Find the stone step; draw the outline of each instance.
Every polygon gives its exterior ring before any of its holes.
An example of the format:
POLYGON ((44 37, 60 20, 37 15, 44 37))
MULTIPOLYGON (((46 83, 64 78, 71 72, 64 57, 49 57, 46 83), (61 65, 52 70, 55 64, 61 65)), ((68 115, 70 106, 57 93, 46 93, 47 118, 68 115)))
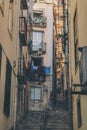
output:
POLYGON ((59 127, 61 128, 47 128, 47 130, 71 130, 71 128, 63 128, 59 127))
POLYGON ((48 119, 48 122, 52 122, 50 123, 55 122, 60 122, 61 121, 70 122, 70 118, 66 118, 60 117, 62 118, 54 118, 48 119), (66 119, 67 119, 67 120, 66 121, 66 119))
POLYGON ((48 114, 48 121, 52 123, 52 122, 56 122, 60 121, 65 120, 65 122, 70 122, 70 117, 71 119, 70 112, 68 112, 70 111, 61 113, 57 112, 57 114, 55 111, 55 114, 50 113, 52 114, 48 114))
MULTIPOLYGON (((69 112, 63 111, 48 111, 47 115, 48 113, 47 119, 48 117, 47 122, 47 130, 71 130, 70 127, 70 116, 69 112)), ((28 111, 27 115, 25 117, 22 121, 21 124, 20 124, 18 129, 15 130, 40 130, 41 126, 43 126, 45 114, 46 111, 28 111)))
POLYGON ((39 129, 41 127, 39 126, 22 126, 23 129, 27 129, 25 128, 30 129, 39 129))
POLYGON ((55 124, 49 124, 48 122, 47 127, 50 127, 55 128, 53 127, 57 128, 62 126, 63 127, 70 127, 70 125, 68 124, 63 123, 55 124))
POLYGON ((52 111, 47 113, 49 114, 47 115, 52 116, 59 116, 57 115, 61 116, 65 116, 64 115, 66 116, 70 114, 70 111, 52 111))
POLYGON ((40 130, 40 128, 21 128, 19 129, 15 129, 18 130, 40 130))
POLYGON ((32 126, 26 125, 21 125, 15 130, 31 130, 29 129, 34 130, 40 130, 40 126, 39 125, 35 126, 36 125, 32 126))
POLYGON ((34 120, 27 120, 21 122, 25 124, 26 124, 30 123, 29 124, 35 123, 39 124, 37 123, 43 123, 43 121, 41 120, 36 120, 38 119, 34 120))

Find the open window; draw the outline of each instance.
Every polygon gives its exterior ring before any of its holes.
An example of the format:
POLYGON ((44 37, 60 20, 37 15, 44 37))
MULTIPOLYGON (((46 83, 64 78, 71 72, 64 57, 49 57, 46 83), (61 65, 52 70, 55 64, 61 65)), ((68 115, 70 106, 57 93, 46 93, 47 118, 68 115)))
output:
POLYGON ((31 63, 32 61, 32 66, 42 66, 43 62, 43 58, 41 57, 32 57, 31 63))
POLYGON ((44 16, 43 11, 39 11, 35 10, 33 13, 33 23, 34 27, 35 25, 39 27, 46 27, 46 21, 48 19, 44 16))

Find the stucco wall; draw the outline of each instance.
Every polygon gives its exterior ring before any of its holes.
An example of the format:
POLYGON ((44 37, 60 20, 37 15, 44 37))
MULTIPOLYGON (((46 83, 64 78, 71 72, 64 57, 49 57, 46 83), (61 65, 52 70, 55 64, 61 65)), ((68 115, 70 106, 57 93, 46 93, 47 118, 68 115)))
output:
MULTIPOLYGON (((77 5, 78 22, 78 47, 85 46, 87 46, 87 23, 86 25, 87 21, 86 13, 87 11, 87 1, 85 0, 81 1, 83 0, 71 0, 70 3, 70 60, 71 68, 70 66, 71 73, 72 85, 75 84, 80 84, 79 73, 79 63, 76 69, 75 68, 75 60, 74 45, 74 37, 73 22, 74 17, 76 8, 77 5)), ((79 96, 78 94, 74 94, 72 97, 73 114, 73 126, 74 130, 86 130, 87 128, 87 120, 86 115, 87 111, 86 107, 87 109, 87 96, 80 95, 81 109, 82 124, 80 128, 78 128, 77 112, 77 100, 79 96)), ((81 52, 78 52, 79 56, 79 62, 80 60, 81 52)), ((75 91, 79 91, 81 89, 77 87, 75 90, 75 91)), ((72 87, 73 89, 73 86, 72 87)))
POLYGON ((17 85, 16 82, 16 75, 15 75, 17 71, 17 64, 15 64, 15 66, 14 67, 14 62, 16 63, 17 59, 17 49, 19 42, 19 27, 18 29, 19 23, 19 2, 18 0, 13 3, 13 15, 12 13, 13 17, 13 34, 10 34, 8 28, 8 22, 9 10, 8 12, 9 8, 9 0, 6 0, 4 4, 3 15, 0 9, 0 43, 2 47, 2 56, 1 69, 0 86, 0 130, 7 130, 12 127, 13 127, 14 123, 15 106, 15 93, 17 85), (11 85, 11 89, 10 104, 10 114, 8 118, 3 112, 4 103, 5 87, 6 64, 6 59, 8 59, 11 65, 12 69, 11 85))

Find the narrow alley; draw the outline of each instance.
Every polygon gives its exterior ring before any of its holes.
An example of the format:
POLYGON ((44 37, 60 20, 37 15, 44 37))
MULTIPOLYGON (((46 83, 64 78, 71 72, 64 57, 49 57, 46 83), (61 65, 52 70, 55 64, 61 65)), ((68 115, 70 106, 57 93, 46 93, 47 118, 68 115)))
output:
POLYGON ((43 129, 48 130, 56 130, 54 129, 59 130, 71 130, 71 126, 72 126, 70 119, 71 121, 70 117, 71 118, 70 114, 67 110, 67 112, 63 110, 62 111, 58 110, 54 111, 50 110, 52 111, 46 110, 48 111, 28 111, 27 115, 25 116, 23 120, 19 123, 16 129, 17 130, 30 130, 28 129, 33 130, 45 130, 43 129))
MULTIPOLYGON (((22 120, 21 120, 16 129, 17 130, 72 130, 72 119, 71 114, 72 116, 72 111, 68 109, 68 105, 67 102, 68 104, 67 100, 59 100, 59 102, 58 100, 54 109, 53 110, 50 106, 48 107, 47 105, 47 109, 46 107, 43 111, 27 111, 26 116, 25 114, 22 120)), ((61 99, 62 99, 61 95, 60 98, 61 99)))
POLYGON ((87 0, 0 0, 0 130, 87 130, 87 66, 87 18, 86 14, 87 8, 87 0))

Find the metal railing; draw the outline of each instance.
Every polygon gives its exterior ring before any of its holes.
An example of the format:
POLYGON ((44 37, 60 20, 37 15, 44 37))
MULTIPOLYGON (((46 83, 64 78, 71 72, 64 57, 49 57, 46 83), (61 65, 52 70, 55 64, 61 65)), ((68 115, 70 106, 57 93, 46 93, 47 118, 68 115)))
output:
POLYGON ((42 26, 42 27, 46 27, 47 18, 44 16, 40 16, 38 17, 34 17, 33 20, 33 25, 42 26))
POLYGON ((34 53, 37 52, 42 53, 46 53, 46 43, 44 42, 32 41, 34 42, 30 41, 29 40, 29 45, 30 53, 34 53))
POLYGON ((17 74, 19 82, 22 84, 25 84, 26 83, 25 76, 25 69, 24 58, 18 58, 18 74, 17 74))

